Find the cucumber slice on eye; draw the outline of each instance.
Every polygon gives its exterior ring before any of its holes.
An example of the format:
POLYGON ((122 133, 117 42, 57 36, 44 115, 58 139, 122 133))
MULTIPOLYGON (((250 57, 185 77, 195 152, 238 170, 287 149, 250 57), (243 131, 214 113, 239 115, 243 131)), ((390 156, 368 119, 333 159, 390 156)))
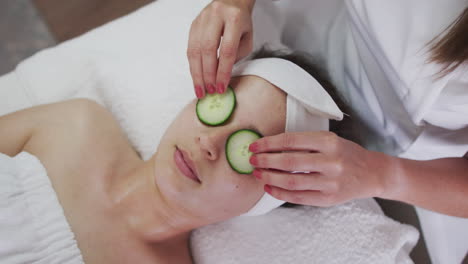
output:
POLYGON ((243 129, 235 132, 230 135, 227 140, 226 145, 226 157, 228 162, 232 169, 241 174, 249 174, 253 172, 254 168, 250 163, 249 160, 253 153, 249 151, 249 145, 263 136, 252 130, 247 129, 243 129))
POLYGON ((232 88, 228 87, 227 91, 223 94, 208 94, 203 98, 198 101, 196 107, 196 112, 198 117, 201 122, 207 125, 212 126, 217 126, 222 124, 226 122, 232 114, 234 110, 236 103, 236 99, 235 94, 232 88))

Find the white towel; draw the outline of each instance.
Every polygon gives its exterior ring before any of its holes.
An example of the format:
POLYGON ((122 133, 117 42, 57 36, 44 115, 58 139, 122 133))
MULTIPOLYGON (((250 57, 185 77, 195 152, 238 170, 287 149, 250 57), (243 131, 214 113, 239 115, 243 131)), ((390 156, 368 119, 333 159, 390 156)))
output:
POLYGON ((79 264, 84 263, 76 241, 44 167, 36 157, 26 152, 22 152, 13 158, 0 153, 0 263, 17 264, 27 263, 44 264, 79 264))
POLYGON ((303 206, 296 208, 278 208, 265 215, 253 217, 240 217, 225 222, 204 227, 195 231, 192 235, 191 246, 195 262, 199 264, 278 264, 291 263, 298 264, 325 263, 329 264, 338 263, 381 264, 412 263, 409 253, 415 244, 419 236, 415 228, 398 223, 383 215, 375 201, 368 199, 363 199, 330 208, 319 208, 307 206, 303 206))

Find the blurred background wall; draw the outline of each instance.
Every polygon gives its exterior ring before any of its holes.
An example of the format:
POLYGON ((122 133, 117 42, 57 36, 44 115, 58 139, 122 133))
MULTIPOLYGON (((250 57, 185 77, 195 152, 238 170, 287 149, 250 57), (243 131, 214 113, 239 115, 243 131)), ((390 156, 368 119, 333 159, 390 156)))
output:
POLYGON ((155 0, 0 0, 0 75, 7 73, 15 68, 18 63, 42 49, 53 46, 64 41, 80 35, 92 29, 133 11, 155 0))

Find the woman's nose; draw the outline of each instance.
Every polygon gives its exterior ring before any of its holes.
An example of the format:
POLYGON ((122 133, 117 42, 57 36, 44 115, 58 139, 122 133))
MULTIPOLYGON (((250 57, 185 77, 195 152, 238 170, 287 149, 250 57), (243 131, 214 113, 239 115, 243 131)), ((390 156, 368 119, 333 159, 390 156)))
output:
POLYGON ((217 133, 211 133, 207 132, 209 133, 203 133, 198 136, 197 140, 203 155, 206 159, 211 160, 215 160, 219 158, 220 152, 219 154, 222 144, 221 139, 222 141, 221 136, 216 134, 217 133))

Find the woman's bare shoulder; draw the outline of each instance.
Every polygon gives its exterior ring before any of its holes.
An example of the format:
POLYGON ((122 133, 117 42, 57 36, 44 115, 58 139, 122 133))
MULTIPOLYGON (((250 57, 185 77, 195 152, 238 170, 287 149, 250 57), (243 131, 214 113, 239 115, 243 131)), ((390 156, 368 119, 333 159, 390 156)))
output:
POLYGON ((30 121, 35 123, 31 137, 26 147, 30 147, 35 142, 44 147, 50 147, 58 144, 64 147, 70 147, 76 144, 81 144, 86 137, 93 136, 97 136, 99 131, 108 130, 119 130, 118 126, 110 113, 103 107, 91 100, 85 99, 75 99, 52 104, 44 105, 29 109, 30 121))
POLYGON ((96 102, 86 99, 75 99, 45 106, 42 110, 40 121, 35 127, 31 137, 23 149, 38 157, 43 163, 50 174, 63 174, 62 168, 71 170, 84 166, 88 167, 101 165, 111 161, 116 155, 124 155, 130 152, 134 152, 129 142, 110 112, 96 102))

